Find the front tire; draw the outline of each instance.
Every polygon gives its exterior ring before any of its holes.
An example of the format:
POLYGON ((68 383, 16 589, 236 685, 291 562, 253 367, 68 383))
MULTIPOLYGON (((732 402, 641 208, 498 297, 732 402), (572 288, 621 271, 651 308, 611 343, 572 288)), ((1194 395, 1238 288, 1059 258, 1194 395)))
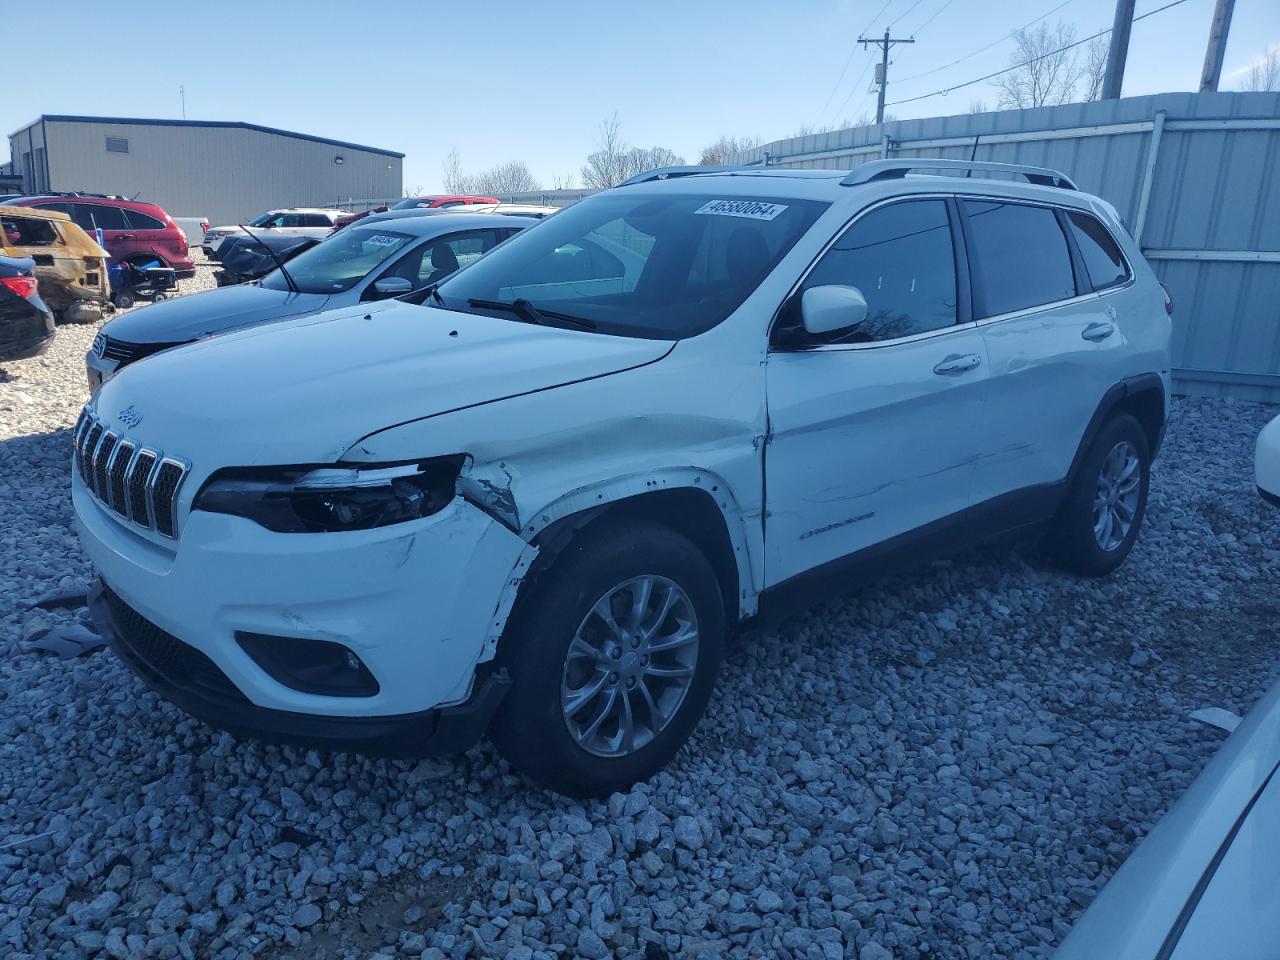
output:
POLYGON ((1141 529, 1149 490, 1150 446, 1145 432, 1136 419, 1127 414, 1119 414, 1106 423, 1090 445, 1057 518, 1051 537, 1053 551, 1061 567, 1081 575, 1099 577, 1110 574, 1126 559, 1141 529))
POLYGON ((649 778, 671 760, 698 724, 712 693, 723 653, 725 623, 723 602, 715 573, 704 555, 687 538, 665 527, 630 518, 600 521, 583 530, 532 587, 532 594, 517 605, 497 659, 513 679, 513 687, 496 713, 489 736, 507 761, 538 783, 564 794, 577 797, 603 797, 649 778))

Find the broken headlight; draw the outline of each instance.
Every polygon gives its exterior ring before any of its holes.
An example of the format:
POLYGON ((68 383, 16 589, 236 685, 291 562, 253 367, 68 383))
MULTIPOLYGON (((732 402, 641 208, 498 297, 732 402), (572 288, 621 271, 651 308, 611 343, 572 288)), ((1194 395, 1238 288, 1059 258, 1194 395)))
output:
POLYGON ((230 468, 218 471, 208 480, 195 499, 194 509, 246 517, 276 532, 332 532, 369 529, 421 518, 436 513, 454 499, 456 482, 465 457, 455 456, 405 464, 341 467, 230 468))

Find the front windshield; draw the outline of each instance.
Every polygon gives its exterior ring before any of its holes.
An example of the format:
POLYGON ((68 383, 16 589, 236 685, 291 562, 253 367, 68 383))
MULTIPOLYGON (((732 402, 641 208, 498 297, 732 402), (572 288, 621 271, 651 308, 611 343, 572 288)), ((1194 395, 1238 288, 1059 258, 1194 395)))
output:
MULTIPOLYGON (((286 268, 299 290, 306 293, 331 294, 349 290, 413 240, 411 235, 382 229, 353 227, 332 236, 288 261, 286 268)), ((289 284, 277 269, 262 279, 261 285, 268 289, 289 291, 289 284)))
POLYGON ((273 219, 273 214, 269 213, 265 213, 247 222, 247 225, 251 227, 262 227, 273 219))
POLYGON ((407 198, 393 205, 390 209, 403 209, 428 208, 431 201, 427 199, 415 198, 407 198))
POLYGON ((577 203, 516 237, 438 288, 441 302, 450 309, 510 317, 514 314, 469 302, 525 300, 545 314, 560 313, 593 324, 600 332, 655 339, 679 339, 707 331, 731 314, 761 282, 828 205, 823 202, 788 198, 726 197, 713 194, 656 195, 629 191, 624 188, 577 203))

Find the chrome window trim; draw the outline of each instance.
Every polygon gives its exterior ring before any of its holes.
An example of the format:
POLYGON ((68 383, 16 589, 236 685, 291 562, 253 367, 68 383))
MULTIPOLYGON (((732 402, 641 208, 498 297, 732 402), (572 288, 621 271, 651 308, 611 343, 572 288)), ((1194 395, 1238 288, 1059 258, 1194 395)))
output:
MULTIPOLYGON (((998 194, 941 191, 902 194, 880 200, 860 209, 838 228, 789 289, 776 308, 770 322, 767 335, 767 353, 807 353, 834 350, 866 350, 916 342, 955 332, 1020 318, 1068 305, 1100 298, 1132 287, 1136 282, 1136 272, 1124 246, 1116 240, 1115 232, 1089 207, 1054 201, 1002 196, 998 194), (975 200, 1017 204, 1082 213, 1091 217, 1103 226, 1125 260, 1128 278, 1124 283, 1068 298, 930 331, 895 339, 853 344, 822 344, 809 347, 779 348, 772 343, 772 337, 783 307, 803 285, 816 266, 843 235, 859 220, 874 210, 894 203, 931 199, 975 200)), ((972 254, 966 242, 965 255, 972 283, 972 254)))
MULTIPOLYGON (((998 195, 959 193, 953 195, 958 201, 968 199, 1039 207, 1068 212, 1079 212, 1091 217, 1104 227, 1124 259, 1129 276, 1125 283, 1063 299, 990 316, 974 321, 980 326, 1020 318, 1052 309, 1101 297, 1131 287, 1136 282, 1136 275, 1128 256, 1122 245, 1116 239, 1113 231, 1089 209, 1068 204, 1042 200, 1002 197, 998 195)), ((967 252, 971 262, 973 256, 967 252)), ((970 269, 972 282, 972 265, 970 269)))

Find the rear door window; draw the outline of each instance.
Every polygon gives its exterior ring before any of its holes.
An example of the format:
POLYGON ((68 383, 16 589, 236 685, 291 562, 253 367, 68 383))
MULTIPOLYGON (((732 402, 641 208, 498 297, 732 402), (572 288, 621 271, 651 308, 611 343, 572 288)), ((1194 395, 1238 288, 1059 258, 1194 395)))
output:
POLYGON ((1100 221, 1090 215, 1076 211, 1068 211, 1067 215, 1072 232, 1094 290, 1102 290, 1122 284, 1129 279, 1129 270, 1117 243, 1100 221))
POLYGON ((995 200, 961 200, 961 206, 965 214, 976 317, 984 318, 1022 310, 1073 298, 1077 292, 1068 244, 1054 210, 1050 208, 995 200))
MULTIPOLYGON (((930 199, 891 203, 871 211, 854 222, 816 264, 800 290, 828 284, 857 287, 868 304, 867 318, 859 327, 823 341, 864 342, 892 340, 949 327, 957 323, 957 284, 954 249, 946 201, 930 199)), ((788 326, 799 326, 798 310, 789 306, 788 326)), ((798 305, 801 296, 794 297, 790 304, 798 305)))
POLYGON ((472 263, 498 243, 496 231, 485 229, 454 234, 428 241, 422 244, 385 272, 379 279, 390 277, 405 277, 417 288, 440 281, 453 272, 472 263))
POLYGON ((126 230, 130 228, 122 210, 116 207, 97 204, 75 203, 72 216, 76 223, 89 232, 99 228, 105 231, 126 230))

